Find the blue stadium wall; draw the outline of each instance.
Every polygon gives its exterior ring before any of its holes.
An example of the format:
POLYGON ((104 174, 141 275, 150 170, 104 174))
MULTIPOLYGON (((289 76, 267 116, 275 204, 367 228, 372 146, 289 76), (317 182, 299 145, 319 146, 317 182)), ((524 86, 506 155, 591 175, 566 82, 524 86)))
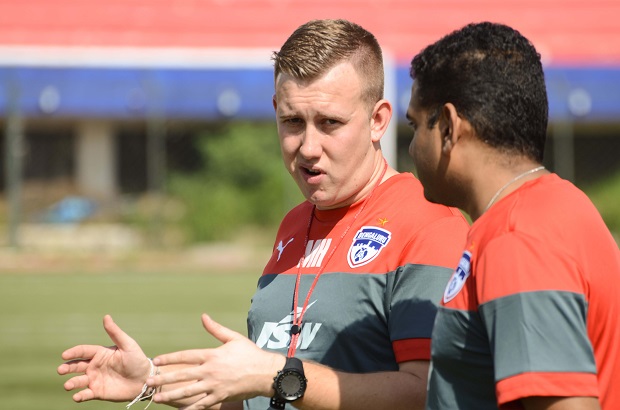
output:
MULTIPOLYGON (((197 69, 146 68, 14 67, 0 67, 0 117, 7 117, 9 107, 17 108, 22 116, 28 118, 78 118, 137 119, 155 115, 177 119, 212 120, 228 118, 262 119, 273 120, 271 99, 273 92, 273 79, 271 68, 197 69)), ((620 67, 554 67, 545 69, 550 106, 550 118, 552 122, 576 117, 585 122, 620 122, 620 67)), ((397 102, 397 118, 400 123, 405 120, 403 115, 409 95, 411 83, 407 67, 398 67, 396 71, 397 102)))

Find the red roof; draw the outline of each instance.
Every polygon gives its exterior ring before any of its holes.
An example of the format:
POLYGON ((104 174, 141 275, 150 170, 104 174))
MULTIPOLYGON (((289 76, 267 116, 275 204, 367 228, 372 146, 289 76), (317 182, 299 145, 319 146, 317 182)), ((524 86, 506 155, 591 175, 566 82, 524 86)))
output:
POLYGON ((314 18, 345 18, 360 24, 375 34, 385 49, 390 50, 399 62, 407 61, 424 46, 445 34, 468 23, 487 20, 509 24, 519 30, 534 43, 547 61, 554 64, 599 65, 620 65, 620 1, 616 0, 423 0, 310 0, 111 0, 101 1, 79 0, 0 0, 0 45, 75 46, 200 47, 256 47, 277 49, 291 32, 302 23, 314 18))

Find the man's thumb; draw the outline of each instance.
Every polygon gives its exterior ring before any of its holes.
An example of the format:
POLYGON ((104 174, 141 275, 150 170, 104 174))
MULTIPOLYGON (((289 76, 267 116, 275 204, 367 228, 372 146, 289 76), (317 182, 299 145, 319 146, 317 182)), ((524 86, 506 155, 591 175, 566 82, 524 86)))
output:
POLYGON ((202 314, 201 318, 204 328, 208 332, 221 342, 226 343, 240 336, 238 333, 220 324, 213 320, 210 316, 206 314, 202 314))

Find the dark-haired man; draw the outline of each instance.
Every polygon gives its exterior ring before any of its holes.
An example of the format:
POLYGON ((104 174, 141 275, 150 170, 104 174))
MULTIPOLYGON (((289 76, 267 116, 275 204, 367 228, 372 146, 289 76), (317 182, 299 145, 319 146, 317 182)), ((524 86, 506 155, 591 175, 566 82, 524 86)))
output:
POLYGON ((421 52, 412 60, 411 75, 414 81, 407 115, 415 132, 410 148, 427 200, 461 208, 474 220, 462 258, 445 290, 433 332, 432 361, 427 409, 596 409, 613 410, 620 408, 620 255, 618 247, 592 202, 574 185, 545 170, 542 164, 547 127, 548 107, 543 69, 535 47, 517 31, 502 24, 473 23, 444 37, 421 52))

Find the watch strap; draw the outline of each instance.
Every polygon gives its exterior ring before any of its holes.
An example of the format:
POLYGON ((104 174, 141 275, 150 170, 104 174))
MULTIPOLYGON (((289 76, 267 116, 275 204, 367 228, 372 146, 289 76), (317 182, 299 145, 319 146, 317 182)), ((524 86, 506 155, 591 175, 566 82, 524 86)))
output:
POLYGON ((286 403, 277 399, 276 397, 272 397, 270 401, 270 406, 268 410, 281 410, 285 409, 285 407, 286 403))
POLYGON ((304 370, 303 368, 303 364, 301 360, 295 357, 287 357, 283 370, 293 369, 298 371, 300 374, 305 376, 304 370))
MULTIPOLYGON (((288 372, 297 373, 306 382, 304 370, 303 366, 303 362, 299 359, 295 357, 287 357, 285 364, 283 368, 274 378, 274 386, 275 394, 270 400, 270 405, 269 410, 281 410, 285 409, 286 403, 293 400, 285 399, 280 393, 277 384, 277 380, 285 373, 290 373, 288 372)), ((299 397, 303 396, 306 387, 304 387, 299 397)))

